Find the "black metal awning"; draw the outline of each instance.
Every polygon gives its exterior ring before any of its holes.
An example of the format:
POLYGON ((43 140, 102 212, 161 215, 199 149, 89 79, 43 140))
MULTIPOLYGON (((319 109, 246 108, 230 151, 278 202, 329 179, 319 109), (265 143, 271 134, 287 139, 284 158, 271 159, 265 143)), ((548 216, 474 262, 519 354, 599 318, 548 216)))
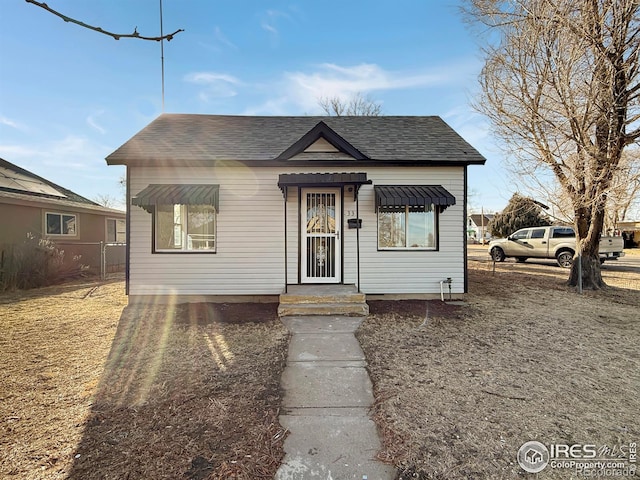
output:
POLYGON ((144 189, 132 198, 132 205, 138 206, 151 213, 156 204, 209 205, 213 205, 218 211, 219 207, 219 185, 203 184, 150 184, 144 189))
POLYGON ((355 187, 354 192, 354 198, 357 198, 358 191, 361 185, 367 184, 371 184, 372 180, 367 180, 367 173, 344 173, 305 173, 279 174, 278 186, 284 193, 286 188, 290 186, 301 187, 324 187, 335 186, 340 187, 348 185, 352 185, 355 187))
POLYGON ((407 206, 412 207, 427 207, 433 204, 441 212, 449 206, 455 205, 456 201, 453 195, 440 185, 408 185, 386 186, 377 185, 374 187, 376 203, 376 212, 380 208, 398 208, 407 206))

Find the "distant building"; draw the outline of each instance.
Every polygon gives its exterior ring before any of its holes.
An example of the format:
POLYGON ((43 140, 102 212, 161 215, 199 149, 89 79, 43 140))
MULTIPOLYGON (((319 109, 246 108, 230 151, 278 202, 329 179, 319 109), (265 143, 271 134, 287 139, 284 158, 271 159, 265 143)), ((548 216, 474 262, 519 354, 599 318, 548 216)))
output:
POLYGON ((640 221, 625 221, 623 222, 618 222, 615 227, 616 232, 620 232, 620 234, 624 239, 624 248, 635 248, 640 246, 640 221))
MULTIPOLYGON (((29 235, 50 240, 59 248, 65 251, 65 259, 80 255, 80 263, 88 266, 95 271, 99 271, 101 260, 100 243, 125 243, 126 214, 122 211, 104 207, 92 201, 5 160, 0 158, 0 217, 2 224, 0 231, 0 257, 4 258, 15 246, 24 242, 29 235)), ((125 245, 109 249, 107 263, 114 269, 125 264, 125 245)))
POLYGON ((495 214, 469 214, 467 221, 467 236, 469 241, 473 241, 482 242, 482 238, 486 241, 490 239, 491 235, 488 228, 489 223, 493 218, 495 214))

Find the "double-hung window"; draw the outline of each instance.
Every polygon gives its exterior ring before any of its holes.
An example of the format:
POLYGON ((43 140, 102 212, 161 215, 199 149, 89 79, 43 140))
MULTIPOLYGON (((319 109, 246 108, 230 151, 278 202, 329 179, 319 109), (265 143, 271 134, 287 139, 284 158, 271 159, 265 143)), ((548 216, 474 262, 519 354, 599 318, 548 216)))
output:
POLYGON ((73 214, 67 214, 47 212, 45 216, 46 235, 74 236, 77 236, 77 216, 73 214))
POLYGON ((382 206, 378 208, 378 249, 385 250, 423 249, 432 250, 437 249, 437 213, 433 205, 415 206, 400 206, 388 207, 382 206))
POLYGON ((155 210, 155 251, 162 252, 216 252, 216 208, 212 205, 157 204, 155 210))

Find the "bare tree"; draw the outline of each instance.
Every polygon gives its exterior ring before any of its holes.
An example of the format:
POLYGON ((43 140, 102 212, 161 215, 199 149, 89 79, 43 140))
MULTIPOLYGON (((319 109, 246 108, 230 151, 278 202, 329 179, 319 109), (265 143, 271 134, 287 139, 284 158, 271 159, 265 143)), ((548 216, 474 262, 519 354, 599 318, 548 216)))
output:
MULTIPOLYGON (((577 258, 581 258, 582 281, 585 288, 597 289, 605 286, 601 276, 598 251, 607 202, 614 178, 620 173, 623 150, 639 138, 640 102, 639 64, 640 42, 640 3, 636 0, 466 0, 471 19, 489 27, 490 33, 484 37, 496 40, 485 48, 486 62, 480 76, 482 96, 475 106, 490 119, 497 135, 511 156, 527 168, 532 175, 551 172, 571 202, 577 235, 577 258)), ((572 287, 578 284, 578 262, 574 261, 568 282, 572 287)))
POLYGON ((357 93, 345 101, 338 96, 328 97, 319 97, 318 104, 328 116, 381 116, 381 107, 380 103, 376 102, 368 96, 364 96, 360 93, 357 93))
POLYGON ((613 231, 618 223, 629 219, 631 213, 638 204, 640 192, 640 151, 635 148, 625 150, 620 162, 619 170, 613 180, 608 198, 605 221, 605 229, 608 231, 613 231))
POLYGON ((119 201, 114 197, 108 194, 98 194, 93 197, 93 201, 102 206, 108 208, 114 208, 118 205, 119 201))
POLYGON ((25 0, 26 2, 37 6, 57 16, 66 22, 70 22, 91 30, 110 36, 116 40, 123 38, 133 38, 152 41, 172 40, 176 34, 184 31, 183 29, 179 29, 172 33, 165 35, 152 37, 140 35, 137 31, 137 27, 135 27, 133 32, 129 34, 114 33, 103 29, 80 21, 65 15, 49 7, 46 3, 33 0, 25 0))

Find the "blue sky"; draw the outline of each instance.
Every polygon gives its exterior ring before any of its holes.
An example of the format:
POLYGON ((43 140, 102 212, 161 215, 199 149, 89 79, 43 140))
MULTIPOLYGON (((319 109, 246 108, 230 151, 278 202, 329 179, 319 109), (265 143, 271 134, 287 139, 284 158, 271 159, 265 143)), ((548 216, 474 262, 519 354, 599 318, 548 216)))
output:
MULTIPOLYGON (((513 190, 505 177, 502 155, 493 145, 486 120, 471 109, 482 61, 475 39, 461 19, 457 0, 336 1, 222 0, 163 0, 164 33, 185 29, 165 45, 165 112, 254 115, 293 115, 322 114, 317 98, 339 96, 347 98, 359 92, 381 103, 384 115, 439 115, 488 158, 486 166, 469 168, 469 183, 472 207, 489 211, 504 208, 513 190)), ((103 159, 162 112, 160 43, 129 39, 115 39, 66 22, 23 0, 0 0, 0 156, 91 199, 100 194, 123 199, 118 183, 124 167, 108 167, 103 159)), ((130 34, 135 26, 141 35, 159 36, 159 0, 47 0, 49 6, 69 16, 114 32, 130 34)))

